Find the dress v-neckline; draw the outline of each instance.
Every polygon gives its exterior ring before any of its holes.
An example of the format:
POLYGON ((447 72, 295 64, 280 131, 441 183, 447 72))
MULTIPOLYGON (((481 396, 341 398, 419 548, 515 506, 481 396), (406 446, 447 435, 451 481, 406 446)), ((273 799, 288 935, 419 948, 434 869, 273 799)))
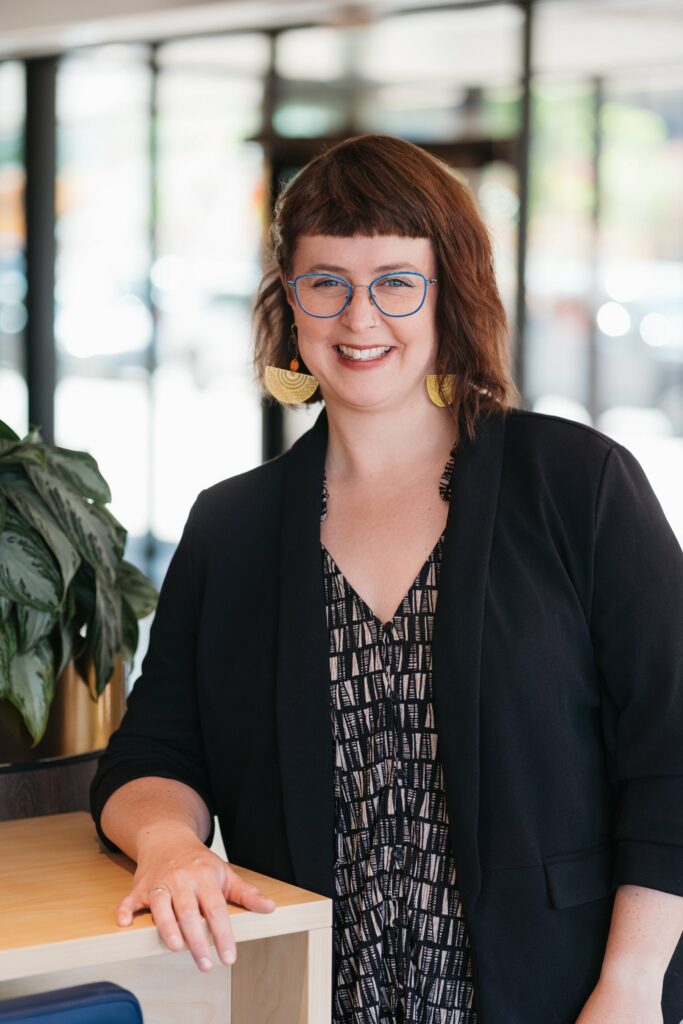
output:
MULTIPOLYGON (((440 543, 444 542, 446 531, 445 527, 419 569, 408 590, 402 598, 391 619, 384 622, 380 619, 347 578, 321 539, 320 544, 322 551, 329 559, 335 571, 343 581, 345 586, 355 597, 359 603, 370 615, 375 622, 383 629, 394 623, 401 613, 404 603, 421 577, 427 566, 431 561, 440 543)), ((455 453, 457 444, 453 444, 447 462, 440 479, 439 488, 440 495, 445 502, 450 502, 455 453)), ((328 497, 326 483, 326 473, 323 478, 322 511, 321 520, 326 519, 328 497)))
POLYGON ((446 531, 444 529, 420 567, 410 586, 402 598, 390 620, 384 621, 375 613, 368 603, 359 593, 356 588, 352 585, 322 541, 320 543, 322 551, 328 558, 336 574, 342 579, 344 586, 355 598, 361 606, 384 631, 394 624, 396 619, 401 617, 403 607, 416 585, 421 579, 426 569, 431 562, 440 544, 444 541, 446 531))

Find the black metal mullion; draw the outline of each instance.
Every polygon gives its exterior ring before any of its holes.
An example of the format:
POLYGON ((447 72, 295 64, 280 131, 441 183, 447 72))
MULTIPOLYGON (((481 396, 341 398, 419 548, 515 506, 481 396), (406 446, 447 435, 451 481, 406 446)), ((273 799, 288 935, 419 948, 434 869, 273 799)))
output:
POLYGON ((54 327, 55 307, 55 227, 56 217, 55 188, 57 169, 56 162, 56 84, 58 57, 50 55, 27 59, 25 63, 26 85, 26 115, 24 149, 24 159, 26 178, 25 201, 27 290, 26 359, 29 422, 40 426, 45 440, 54 442, 54 396, 56 384, 56 361, 54 327))
MULTIPOLYGON (((273 120, 279 93, 279 78, 275 64, 276 58, 277 32, 269 32, 270 45, 269 63, 265 78, 262 111, 262 129, 264 156, 264 171, 270 187, 268 198, 269 206, 269 222, 276 196, 278 175, 280 168, 274 143, 274 127, 273 120)), ((262 461, 266 461, 282 453, 284 449, 284 412, 282 406, 265 399, 262 402, 262 461)))

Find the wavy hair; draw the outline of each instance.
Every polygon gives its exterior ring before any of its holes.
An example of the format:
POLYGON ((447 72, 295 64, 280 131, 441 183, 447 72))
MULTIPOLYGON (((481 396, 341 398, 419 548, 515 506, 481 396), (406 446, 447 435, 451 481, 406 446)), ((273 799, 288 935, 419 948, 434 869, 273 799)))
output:
MULTIPOLYGON (((253 366, 264 396, 270 395, 264 385, 265 365, 289 366, 288 337, 294 319, 278 272, 291 275, 297 241, 302 235, 319 234, 338 237, 388 235, 430 239, 435 253, 439 282, 436 309, 438 343, 436 373, 455 375, 454 394, 449 406, 453 420, 473 438, 476 419, 494 410, 505 413, 521 399, 509 374, 508 325, 494 276, 491 242, 471 191, 446 164, 412 143, 386 134, 367 134, 347 139, 324 150, 301 169, 282 191, 275 204, 264 271, 256 295, 253 316, 253 366)), ((319 386, 306 405, 323 399, 319 386)), ((309 372, 300 356, 300 372, 309 372)))

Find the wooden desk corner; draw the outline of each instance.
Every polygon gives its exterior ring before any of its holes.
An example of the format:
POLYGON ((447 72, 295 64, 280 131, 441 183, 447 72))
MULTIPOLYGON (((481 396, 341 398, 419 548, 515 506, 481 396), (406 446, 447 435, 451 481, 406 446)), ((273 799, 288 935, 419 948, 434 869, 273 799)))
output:
POLYGON ((307 1024, 329 1024, 331 1017, 332 949, 332 900, 231 864, 231 868, 274 900, 277 908, 270 914, 258 914, 230 904, 231 921, 237 946, 237 962, 230 968, 221 964, 213 950, 214 968, 208 973, 199 972, 188 949, 172 954, 162 941, 149 912, 140 913, 129 928, 118 927, 115 916, 117 904, 129 890, 135 865, 127 857, 110 853, 101 845, 89 814, 78 812, 0 823, 0 999, 100 980, 110 980, 132 990, 141 1002, 145 1024, 307 1024))

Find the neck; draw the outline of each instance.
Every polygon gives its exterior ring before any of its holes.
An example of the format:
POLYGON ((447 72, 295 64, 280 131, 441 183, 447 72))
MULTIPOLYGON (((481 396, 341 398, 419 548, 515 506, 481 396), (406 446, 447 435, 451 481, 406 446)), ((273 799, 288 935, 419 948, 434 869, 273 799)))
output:
POLYGON ((427 399, 421 402, 394 409, 355 409, 326 402, 328 426, 328 440, 326 458, 326 472, 329 477, 351 481, 366 482, 397 474, 408 473, 412 476, 422 468, 431 469, 434 462, 445 462, 456 437, 456 426, 448 409, 437 407, 427 399))

